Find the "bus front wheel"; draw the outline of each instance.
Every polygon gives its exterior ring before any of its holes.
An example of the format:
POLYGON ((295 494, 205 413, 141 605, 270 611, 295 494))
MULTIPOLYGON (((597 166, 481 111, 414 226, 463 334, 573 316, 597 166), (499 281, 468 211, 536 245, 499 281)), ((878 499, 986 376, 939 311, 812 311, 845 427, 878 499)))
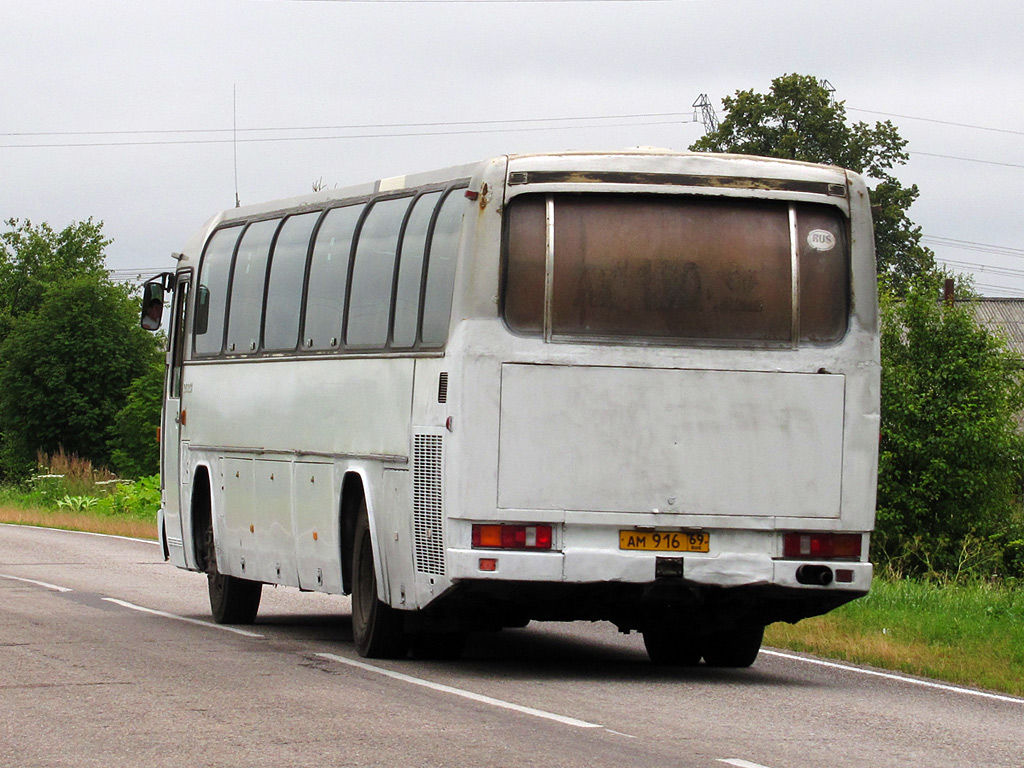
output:
POLYGON ((371 658, 405 658, 408 651, 408 642, 404 630, 404 618, 401 613, 379 600, 374 566, 373 549, 366 507, 364 498, 361 505, 353 536, 353 581, 351 597, 353 638, 359 656, 371 658))
POLYGON ((208 583, 211 611, 215 622, 219 624, 252 624, 256 618, 262 594, 262 583, 217 573, 208 573, 208 583))

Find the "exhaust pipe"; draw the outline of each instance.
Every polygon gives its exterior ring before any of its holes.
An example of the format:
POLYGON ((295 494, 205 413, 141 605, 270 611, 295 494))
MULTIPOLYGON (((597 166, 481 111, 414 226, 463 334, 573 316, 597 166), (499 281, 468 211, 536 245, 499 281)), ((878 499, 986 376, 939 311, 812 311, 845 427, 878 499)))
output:
POLYGON ((827 586, 831 584, 833 580, 833 572, 828 566, 818 565, 809 565, 805 564, 798 567, 796 574, 796 578, 799 583, 804 585, 827 586))

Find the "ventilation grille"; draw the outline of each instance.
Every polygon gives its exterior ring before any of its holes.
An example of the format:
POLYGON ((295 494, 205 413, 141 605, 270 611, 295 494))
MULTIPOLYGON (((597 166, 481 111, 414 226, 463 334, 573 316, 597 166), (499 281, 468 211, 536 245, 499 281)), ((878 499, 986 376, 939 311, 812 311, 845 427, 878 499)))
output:
POLYGON ((439 435, 415 434, 413 449, 413 474, 415 557, 416 571, 444 576, 445 569, 442 494, 443 437, 439 435))
POLYGON ((443 404, 447 402, 448 386, 448 372, 443 372, 439 375, 438 398, 438 403, 443 404))

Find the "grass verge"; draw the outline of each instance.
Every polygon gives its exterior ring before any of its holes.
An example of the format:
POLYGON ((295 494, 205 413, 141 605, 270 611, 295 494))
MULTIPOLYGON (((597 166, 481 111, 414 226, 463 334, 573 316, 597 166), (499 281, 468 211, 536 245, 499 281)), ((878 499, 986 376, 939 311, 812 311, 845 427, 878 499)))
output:
POLYGON ((24 509, 7 506, 0 506, 0 523, 6 523, 90 532, 146 539, 157 539, 157 534, 155 518, 151 520, 108 515, 97 511, 83 511, 77 512, 68 510, 24 509))
POLYGON ((888 582, 876 578, 870 594, 824 616, 807 619, 795 625, 775 624, 767 629, 765 642, 769 645, 955 683, 1024 696, 1024 591, 1012 585, 995 585, 984 582, 943 584, 906 580, 888 582))

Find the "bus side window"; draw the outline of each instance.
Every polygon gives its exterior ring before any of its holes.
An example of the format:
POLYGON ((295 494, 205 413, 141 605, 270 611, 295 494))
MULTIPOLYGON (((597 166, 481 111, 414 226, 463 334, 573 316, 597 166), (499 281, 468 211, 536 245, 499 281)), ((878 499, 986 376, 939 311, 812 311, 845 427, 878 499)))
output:
POLYGON ((236 243, 242 228, 237 226, 217 230, 207 245, 200 268, 195 325, 195 350, 197 354, 204 355, 218 354, 222 349, 227 298, 228 275, 236 243))
POLYGON ((340 341, 348 275, 349 258, 353 235, 364 205, 353 205, 328 211, 318 231, 309 269, 306 306, 302 347, 309 349, 337 349, 340 341))
POLYGON ((404 197, 375 202, 361 227, 355 251, 348 312, 346 345, 361 348, 382 348, 386 345, 390 322, 391 301, 399 233, 412 198, 404 197))
POLYGON ((424 293, 421 338, 424 346, 439 347, 446 343, 451 313, 456 261, 466 201, 460 188, 448 193, 442 204, 432 232, 424 293))
POLYGON ((257 349, 263 307, 264 289, 270 248, 273 237, 280 223, 280 218, 253 223, 247 228, 239 244, 232 273, 227 341, 227 353, 249 353, 257 349))
POLYGON ((406 226, 402 241, 396 294, 394 323, 392 341, 393 347, 411 347, 415 344, 423 275, 424 255, 429 225, 441 192, 435 192, 422 195, 417 199, 406 226))
POLYGON ((310 236, 320 213, 316 212, 288 217, 280 230, 273 250, 268 280, 263 337, 263 348, 273 351, 294 350, 298 337, 302 285, 310 236))

